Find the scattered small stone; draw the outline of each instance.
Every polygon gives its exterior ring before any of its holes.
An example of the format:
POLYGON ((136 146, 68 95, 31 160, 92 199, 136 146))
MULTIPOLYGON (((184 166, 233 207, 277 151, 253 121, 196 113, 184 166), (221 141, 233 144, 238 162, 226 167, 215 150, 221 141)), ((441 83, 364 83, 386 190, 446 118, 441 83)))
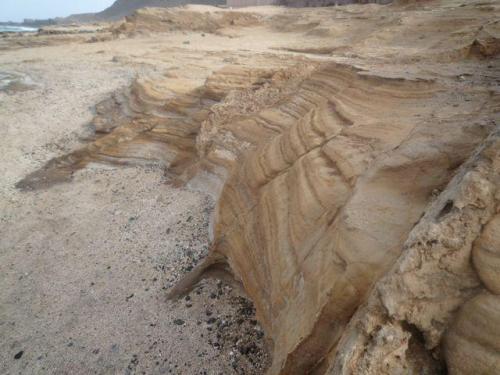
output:
POLYGON ((174 324, 178 325, 181 326, 179 325, 184 325, 185 323, 185 321, 181 319, 175 319, 174 322, 174 324))
POLYGON ((23 356, 24 352, 25 351, 19 351, 16 355, 15 353, 14 359, 18 360, 19 359, 23 356))

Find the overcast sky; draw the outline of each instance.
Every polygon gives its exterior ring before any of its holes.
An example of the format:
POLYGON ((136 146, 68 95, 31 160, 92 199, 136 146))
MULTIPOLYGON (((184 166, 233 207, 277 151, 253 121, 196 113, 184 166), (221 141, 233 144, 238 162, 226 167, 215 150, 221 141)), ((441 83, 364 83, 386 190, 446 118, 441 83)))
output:
POLYGON ((78 13, 95 12, 103 10, 112 4, 115 0, 0 0, 0 21, 21 21, 25 18, 47 19, 46 18, 69 16, 67 15, 78 13))

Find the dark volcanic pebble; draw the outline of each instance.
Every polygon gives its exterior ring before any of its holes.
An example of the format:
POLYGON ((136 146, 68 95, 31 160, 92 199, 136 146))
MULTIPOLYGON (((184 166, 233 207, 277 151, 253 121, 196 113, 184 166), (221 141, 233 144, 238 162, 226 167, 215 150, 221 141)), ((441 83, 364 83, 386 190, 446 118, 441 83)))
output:
POLYGON ((16 355, 15 353, 14 359, 18 360, 19 359, 23 356, 24 352, 25 351, 22 351, 18 352, 16 355))

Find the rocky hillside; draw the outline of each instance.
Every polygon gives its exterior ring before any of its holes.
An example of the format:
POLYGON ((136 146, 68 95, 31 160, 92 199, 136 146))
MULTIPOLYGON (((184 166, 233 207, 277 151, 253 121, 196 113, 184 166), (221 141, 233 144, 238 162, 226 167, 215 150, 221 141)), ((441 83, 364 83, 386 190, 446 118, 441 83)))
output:
POLYGON ((201 4, 212 5, 225 4, 225 0, 146 0, 116 0, 114 4, 102 11, 97 13, 80 14, 72 15, 63 19, 63 22, 82 22, 105 21, 111 21, 118 20, 133 13, 137 9, 148 7, 172 7, 189 4, 201 4))

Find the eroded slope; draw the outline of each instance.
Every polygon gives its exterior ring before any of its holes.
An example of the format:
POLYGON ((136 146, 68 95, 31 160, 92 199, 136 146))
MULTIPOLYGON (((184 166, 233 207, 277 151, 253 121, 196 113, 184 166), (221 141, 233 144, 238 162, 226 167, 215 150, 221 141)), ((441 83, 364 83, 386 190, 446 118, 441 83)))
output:
POLYGON ((210 73, 205 83, 171 76, 137 80, 132 87, 97 106, 96 139, 86 147, 55 160, 19 183, 20 188, 34 188, 69 179, 72 172, 92 161, 127 162, 145 160, 161 161, 176 182, 207 190, 218 200, 213 226, 212 248, 208 258, 172 291, 176 296, 213 271, 231 272, 255 303, 258 317, 271 341, 272 374, 436 372, 446 366, 451 373, 469 373, 496 368, 499 354, 491 351, 500 340, 494 328, 497 308, 496 263, 497 227, 493 218, 497 209, 498 166, 497 116, 499 107, 498 80, 499 25, 497 3, 440 1, 422 5, 354 6, 338 9, 252 11, 248 13, 155 10, 139 12, 118 29, 118 33, 191 31, 186 17, 195 19, 193 32, 216 32, 252 44, 258 37, 275 35, 279 43, 257 61, 235 55, 235 62, 210 73), (483 326, 474 334, 469 329, 481 320, 483 326), (470 260, 473 243, 474 269, 470 260))

